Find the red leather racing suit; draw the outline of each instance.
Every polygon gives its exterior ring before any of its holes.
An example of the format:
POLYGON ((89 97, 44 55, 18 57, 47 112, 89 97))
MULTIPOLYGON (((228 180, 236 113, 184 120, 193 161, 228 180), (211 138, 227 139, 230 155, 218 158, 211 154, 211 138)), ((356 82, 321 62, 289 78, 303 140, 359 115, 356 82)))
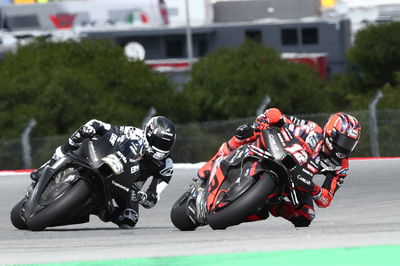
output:
MULTIPOLYGON (((276 113, 269 114, 268 110, 262 115, 268 123, 268 125, 275 126, 286 123, 290 124, 287 128, 291 131, 294 136, 302 139, 309 149, 312 155, 308 169, 314 174, 321 174, 326 177, 321 187, 312 182, 313 191, 303 192, 301 206, 297 208, 289 201, 281 201, 276 204, 271 204, 268 208, 248 217, 246 221, 254 221, 267 218, 269 216, 268 212, 275 216, 280 216, 290 221, 296 226, 308 226, 315 217, 314 202, 320 207, 324 208, 329 206, 336 192, 343 183, 348 171, 348 158, 339 159, 326 155, 321 151, 324 144, 322 128, 315 122, 307 120, 299 119, 293 116, 288 116, 282 115, 278 109, 272 108, 279 111, 280 117, 276 117, 276 113)), ((216 155, 207 162, 198 172, 198 176, 203 179, 208 178, 209 172, 215 159, 220 156, 229 154, 232 150, 236 149, 242 145, 256 140, 256 129, 250 124, 244 124, 237 129, 235 135, 227 142, 222 144, 216 155)), ((256 121, 260 119, 260 115, 256 121)))

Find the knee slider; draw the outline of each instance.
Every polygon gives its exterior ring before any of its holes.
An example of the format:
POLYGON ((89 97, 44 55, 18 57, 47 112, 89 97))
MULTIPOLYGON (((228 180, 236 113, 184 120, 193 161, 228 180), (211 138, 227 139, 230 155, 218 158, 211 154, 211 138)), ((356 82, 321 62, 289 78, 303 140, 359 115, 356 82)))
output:
POLYGON ((315 217, 315 213, 312 207, 306 206, 306 205, 301 208, 302 209, 296 210, 297 215, 295 216, 297 217, 292 218, 291 221, 295 226, 296 227, 305 227, 310 225, 312 221, 315 217))
POLYGON ((306 227, 310 225, 311 223, 311 219, 310 221, 307 217, 303 216, 299 216, 299 217, 294 218, 290 221, 294 224, 295 227, 306 227))

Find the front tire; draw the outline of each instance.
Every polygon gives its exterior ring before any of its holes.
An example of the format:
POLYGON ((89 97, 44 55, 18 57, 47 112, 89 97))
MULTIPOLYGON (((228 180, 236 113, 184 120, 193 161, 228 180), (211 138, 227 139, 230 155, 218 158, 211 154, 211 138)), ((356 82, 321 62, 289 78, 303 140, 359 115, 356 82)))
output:
POLYGON ((51 226, 55 226, 61 223, 62 225, 63 220, 69 219, 71 214, 77 215, 85 209, 87 204, 86 204, 90 196, 90 190, 86 182, 80 179, 74 184, 72 186, 69 190, 53 203, 37 213, 31 217, 27 217, 27 225, 28 229, 35 231, 39 231, 43 230, 47 227, 51 226))
POLYGON ((24 219, 23 221, 21 214, 22 210, 22 206, 24 202, 24 199, 23 199, 14 206, 10 214, 10 218, 13 225, 15 227, 18 229, 23 230, 27 230, 28 228, 27 224, 26 223, 24 219))
POLYGON ((192 219, 189 214, 188 205, 188 196, 186 192, 185 194, 180 197, 172 207, 170 216, 171 220, 175 227, 182 231, 192 231, 196 229, 199 225, 194 221, 192 219))
POLYGON ((247 216, 253 214, 259 208, 263 206, 266 202, 267 196, 275 190, 276 184, 274 180, 269 173, 265 173, 251 188, 232 203, 220 211, 208 215, 207 220, 211 228, 215 230, 220 229, 225 229, 229 226, 237 225, 243 222, 247 216))

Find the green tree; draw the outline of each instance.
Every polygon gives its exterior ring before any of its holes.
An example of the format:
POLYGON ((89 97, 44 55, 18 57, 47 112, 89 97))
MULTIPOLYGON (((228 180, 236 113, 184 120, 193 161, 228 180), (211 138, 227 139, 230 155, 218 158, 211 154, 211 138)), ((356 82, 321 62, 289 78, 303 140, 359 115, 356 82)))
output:
POLYGON ((142 61, 128 61, 121 48, 113 45, 109 42, 101 40, 87 40, 79 42, 70 41, 61 43, 54 43, 43 39, 39 39, 28 45, 20 47, 15 54, 8 54, 0 63, 0 125, 2 129, 0 137, 19 137, 28 120, 33 116, 38 122, 38 126, 33 130, 33 135, 53 135, 68 134, 87 121, 94 118, 117 124, 135 124, 139 126, 150 107, 154 106, 160 114, 168 115, 175 92, 167 77, 157 74, 147 67, 142 61))
POLYGON ((393 86, 389 84, 384 85, 381 90, 383 94, 383 96, 381 100, 380 100, 378 104, 378 108, 385 109, 399 109, 400 104, 400 71, 398 71, 394 74, 395 78, 396 82, 394 82, 398 85, 393 86))
POLYGON ((398 108, 398 103, 400 100, 400 80, 398 76, 400 72, 400 51, 398 48, 400 45, 400 22, 388 23, 373 25, 359 31, 356 35, 354 44, 347 53, 347 57, 351 67, 344 74, 338 75, 330 82, 328 91, 330 92, 331 98, 340 109, 366 109, 379 88, 384 92, 384 96, 379 103, 380 108, 398 108))
POLYGON ((330 109, 329 101, 325 95, 324 82, 320 79, 315 70, 308 66, 296 64, 280 58, 279 54, 274 50, 256 42, 248 41, 236 49, 223 48, 201 59, 193 65, 190 82, 186 84, 184 91, 185 98, 190 99, 190 106, 186 107, 188 119, 203 121, 221 119, 228 119, 254 116, 264 97, 269 96, 272 100, 269 106, 277 106, 287 113, 298 113, 326 111, 330 109))
POLYGON ((395 72, 400 70, 400 22, 394 22, 390 23, 387 23, 372 25, 358 32, 356 35, 353 47, 348 50, 348 59, 350 63, 356 66, 357 73, 362 81, 361 88, 362 91, 374 90, 388 83, 395 86, 397 83, 395 75, 395 72))

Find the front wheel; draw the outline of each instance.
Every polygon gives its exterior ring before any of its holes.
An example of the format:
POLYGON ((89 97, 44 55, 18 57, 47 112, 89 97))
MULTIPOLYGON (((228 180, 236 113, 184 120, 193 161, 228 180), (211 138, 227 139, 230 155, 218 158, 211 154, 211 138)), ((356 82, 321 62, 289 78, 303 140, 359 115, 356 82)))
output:
POLYGON ((18 229, 23 230, 27 230, 28 228, 28 227, 24 219, 22 219, 22 206, 24 202, 24 199, 23 199, 14 206, 10 214, 10 218, 13 225, 18 229))
POLYGON ((249 190, 242 195, 236 200, 232 203, 220 211, 214 213, 210 213, 207 218, 208 223, 212 229, 225 229, 229 226, 237 225, 243 222, 247 216, 251 215, 259 208, 263 206, 266 202, 268 195, 274 191, 276 187, 276 183, 269 173, 265 173, 249 190))
MULTIPOLYGON (((185 194, 180 197, 172 207, 170 216, 171 220, 175 227, 182 231, 192 231, 196 229, 199 225, 195 222, 193 217, 189 215, 189 208, 196 208, 195 207, 193 203, 195 203, 193 201, 189 202, 188 201, 188 196, 186 192, 185 194)), ((193 210, 194 213, 194 209, 193 210)))
POLYGON ((30 217, 26 217, 27 221, 27 225, 28 229, 35 231, 43 230, 47 227, 51 226, 55 226, 61 224, 65 224, 65 221, 71 219, 71 217, 79 215, 82 212, 87 208, 87 203, 90 199, 90 190, 87 184, 84 180, 80 179, 74 184, 72 184, 68 191, 65 192, 62 196, 46 207, 42 210, 35 214, 30 217))

